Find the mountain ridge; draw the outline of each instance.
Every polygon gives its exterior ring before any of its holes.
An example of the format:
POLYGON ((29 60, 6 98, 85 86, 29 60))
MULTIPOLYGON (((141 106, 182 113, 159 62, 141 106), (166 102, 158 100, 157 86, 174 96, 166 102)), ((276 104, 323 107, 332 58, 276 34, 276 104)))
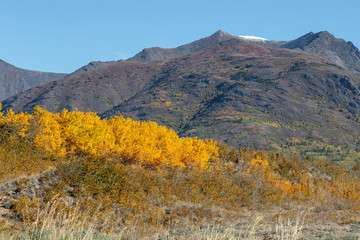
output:
POLYGON ((141 51, 141 52, 130 58, 126 61, 144 62, 155 61, 167 60, 167 59, 181 56, 198 51, 223 41, 236 37, 222 30, 218 30, 218 31, 208 37, 203 38, 187 44, 174 48, 161 48, 159 47, 147 48, 141 51))
MULTIPOLYGON (((252 36, 252 38, 247 38, 250 36, 238 36, 230 34, 222 30, 218 30, 217 32, 207 37, 173 48, 166 48, 156 47, 146 48, 132 57, 125 60, 126 61, 144 62, 161 61, 181 56, 199 51, 205 48, 226 40, 233 38, 238 39, 243 39, 263 46, 279 48, 295 49, 303 51, 316 56, 324 58, 350 70, 354 73, 360 76, 360 52, 357 47, 350 42, 346 42, 345 40, 336 38, 333 35, 326 31, 322 31, 317 33, 310 32, 294 40, 283 41, 279 41, 267 39, 252 36), (344 54, 345 51, 349 54, 344 54)), ((83 72, 109 64, 114 63, 114 61, 105 62, 95 61, 84 66, 73 73, 71 75, 83 72)))
POLYGON ((345 40, 337 38, 333 35, 326 31, 320 31, 322 32, 315 33, 311 32, 305 35, 294 40, 281 45, 280 47, 284 48, 293 49, 299 49, 314 55, 319 56, 331 61, 340 66, 346 68, 356 74, 360 76, 360 50, 349 41, 347 43, 345 40))
POLYGON ((0 59, 0 102, 6 99, 22 92, 29 89, 48 82, 65 77, 68 74, 58 73, 54 73, 28 70, 16 67, 15 66, 0 59))

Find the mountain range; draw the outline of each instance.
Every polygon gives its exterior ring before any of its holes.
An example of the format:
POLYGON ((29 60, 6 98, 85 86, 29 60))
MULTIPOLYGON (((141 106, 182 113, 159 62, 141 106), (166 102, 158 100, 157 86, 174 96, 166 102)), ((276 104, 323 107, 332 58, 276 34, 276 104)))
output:
POLYGON ((38 105, 50 111, 57 112, 65 108, 70 110, 93 111, 104 117, 111 117, 119 114, 139 120, 151 120, 175 129, 182 136, 195 136, 223 141, 235 146, 248 146, 260 149, 273 150, 305 154, 318 158, 324 156, 330 159, 343 161, 357 159, 360 145, 359 113, 360 97, 360 52, 352 43, 336 38, 328 32, 310 33, 292 41, 274 41, 251 39, 235 36, 220 30, 210 36, 173 49, 154 48, 146 49, 129 59, 112 62, 93 62, 64 78, 46 83, 11 97, 2 102, 5 110, 11 108, 17 111, 31 111, 34 106, 38 105))

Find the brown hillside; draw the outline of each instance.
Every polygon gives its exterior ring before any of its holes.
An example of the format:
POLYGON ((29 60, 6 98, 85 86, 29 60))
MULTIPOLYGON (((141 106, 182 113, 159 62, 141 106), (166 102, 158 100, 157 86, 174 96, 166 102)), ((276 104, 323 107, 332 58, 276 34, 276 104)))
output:
POLYGON ((159 63, 151 63, 147 64, 122 61, 107 65, 102 68, 91 69, 87 72, 81 73, 37 87, 7 100, 3 102, 4 109, 12 108, 16 111, 31 111, 37 105, 54 112, 60 111, 63 109, 87 111, 103 112, 121 103, 143 89, 150 82, 158 68, 159 63))

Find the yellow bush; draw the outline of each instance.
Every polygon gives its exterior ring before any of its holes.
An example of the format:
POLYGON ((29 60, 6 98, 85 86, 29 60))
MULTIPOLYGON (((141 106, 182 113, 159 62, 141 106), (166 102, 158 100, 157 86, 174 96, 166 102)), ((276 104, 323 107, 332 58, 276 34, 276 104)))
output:
MULTIPOLYGON (((29 122, 32 117, 30 114, 26 113, 22 113, 16 114, 10 109, 5 115, 1 112, 0 113, 0 125, 6 123, 11 123, 16 124, 19 129, 18 134, 23 137, 28 130, 30 122, 29 124, 29 122)), ((0 105, 0 112, 1 110, 1 103, 0 105)))
POLYGON ((34 143, 38 146, 49 152, 55 153, 55 155, 62 156, 66 155, 65 144, 65 140, 62 134, 63 133, 60 125, 58 122, 60 118, 59 114, 53 114, 44 110, 40 108, 36 107, 34 110, 33 116, 37 119, 37 123, 41 126, 40 132, 35 136, 34 143))
POLYGON ((195 165, 201 168, 206 167, 211 156, 218 156, 218 149, 216 146, 214 141, 210 140, 203 141, 196 138, 179 138, 175 132, 163 126, 158 126, 158 124, 154 122, 139 122, 121 117, 116 117, 108 121, 112 127, 115 137, 115 147, 114 152, 120 157, 127 158, 134 162, 139 162, 146 165, 166 165, 173 167, 195 165))
POLYGON ((181 167, 193 165, 199 168, 203 168, 207 167, 209 159, 218 155, 218 148, 213 140, 209 140, 203 141, 196 138, 180 138, 174 131, 161 126, 154 122, 141 122, 135 121, 121 117, 115 117, 109 120, 102 119, 93 112, 85 113, 77 111, 70 112, 66 110, 55 114, 49 112, 36 106, 32 115, 25 113, 14 114, 12 110, 8 111, 5 116, 0 115, 0 123, 5 122, 21 123, 24 126, 20 132, 23 136, 29 128, 33 128, 40 127, 34 139, 34 143, 39 147, 57 156, 64 156, 68 154, 82 154, 98 156, 111 155, 125 160, 133 164, 139 164, 145 166, 152 166, 181 167), (28 122, 31 118, 33 120, 32 125, 28 122))

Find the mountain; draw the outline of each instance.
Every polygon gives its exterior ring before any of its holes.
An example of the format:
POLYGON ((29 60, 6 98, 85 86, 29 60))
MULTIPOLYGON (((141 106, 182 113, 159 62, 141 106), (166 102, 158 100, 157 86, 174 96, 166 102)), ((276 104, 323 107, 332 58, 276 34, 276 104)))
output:
MULTIPOLYGON (((276 41, 254 36, 238 36, 232 35, 222 30, 220 30, 209 36, 188 44, 183 45, 176 48, 171 48, 167 49, 158 47, 146 48, 134 56, 126 60, 127 61, 143 62, 160 61, 181 56, 199 51, 203 49, 214 45, 220 42, 228 40, 233 38, 238 39, 243 39, 264 46, 270 47, 294 49, 304 51, 313 55, 321 57, 347 69, 360 76, 360 50, 350 42, 346 42, 345 40, 336 38, 331 34, 326 31, 315 33, 311 32, 292 41, 276 41)), ((114 63, 114 61, 104 62, 96 61, 98 62, 92 62, 71 74, 73 75, 109 64, 114 63)))
POLYGON ((45 72, 33 71, 18 68, 0 59, 0 102, 8 98, 26 90, 35 87, 44 83, 52 81, 58 79, 63 78, 68 74, 56 73, 49 73, 45 72))
MULTIPOLYGON (((311 32, 292 41, 276 41, 254 36, 238 36, 232 35, 222 30, 220 30, 209 36, 188 44, 183 45, 176 48, 171 48, 167 49, 158 47, 146 48, 134 56, 126 60, 127 61, 143 62, 160 61, 186 55, 187 54, 194 53, 203 49, 214 45, 220 42, 228 40, 233 38, 238 39, 243 39, 264 46, 270 47, 294 49, 304 51, 313 55, 321 57, 347 69, 360 76, 360 50, 350 42, 346 42, 345 40, 336 38, 331 34, 326 31, 315 33, 311 32)), ((73 75, 109 64, 114 63, 114 61, 104 62, 96 61, 98 62, 92 62, 71 74, 73 75)))
POLYGON ((360 131, 359 127, 360 81, 359 77, 325 59, 301 52, 278 48, 270 48, 237 39, 230 39, 196 53, 164 62, 161 73, 150 87, 138 93, 114 108, 104 113, 103 117, 110 117, 119 114, 139 120, 152 120, 175 129, 181 136, 198 136, 202 138, 209 137, 226 142, 235 146, 246 146, 262 149, 295 152, 326 156, 331 159, 344 160, 358 158, 360 131), (348 153, 340 156, 339 148, 348 153))
POLYGON ((3 102, 5 109, 12 108, 16 111, 31 111, 35 104, 54 112, 60 111, 64 108, 99 112, 104 117, 110 117, 119 114, 139 120, 151 120, 175 129, 182 136, 198 136, 202 138, 209 137, 226 142, 235 146, 249 146, 261 149, 295 152, 326 156, 332 159, 350 160, 358 157, 360 130, 359 125, 360 77, 328 60, 297 50, 267 47, 239 38, 231 38, 196 52, 162 61, 143 62, 127 61, 115 62, 31 89, 3 102))
POLYGON ((236 36, 230 34, 224 31, 220 30, 210 36, 193 42, 191 43, 174 48, 168 49, 156 47, 151 48, 147 48, 142 51, 131 58, 127 59, 127 61, 144 62, 157 61, 166 60, 168 59, 186 55, 192 53, 199 51, 206 48, 214 45, 220 42, 228 40, 232 38, 236 38, 236 36))
POLYGON ((336 64, 345 68, 360 76, 360 52, 357 47, 354 46, 352 42, 346 42, 345 40, 336 38, 333 35, 326 31, 321 31, 323 32, 315 33, 311 32, 299 38, 292 41, 289 41, 279 46, 281 47, 291 49, 299 49, 308 53, 324 58, 333 62, 336 64))
POLYGON ((251 36, 239 36, 242 38, 260 45, 265 46, 300 50, 308 53, 313 55, 321 57, 351 71, 355 74, 360 76, 360 52, 358 48, 354 46, 352 42, 347 42, 343 39, 335 38, 333 35, 326 31, 320 31, 322 32, 315 33, 311 32, 294 40, 288 41, 275 41, 257 37, 251 36))
MULTIPOLYGON (((146 48, 134 56, 125 61, 138 62, 143 62, 160 61, 181 56, 199 51, 210 46, 212 46, 222 41, 228 40, 232 38, 239 38, 222 30, 219 30, 210 36, 201 39, 188 44, 183 45, 176 48, 162 48, 158 47, 146 48)), ((89 71, 93 69, 101 67, 110 64, 114 63, 117 61, 104 61, 106 62, 98 61, 93 61, 77 70, 69 75, 70 76, 89 71)))
MULTIPOLYGON (((119 104, 128 97, 127 79, 119 77, 122 73, 115 74, 108 85, 99 88, 91 87, 89 94, 76 97, 79 90, 79 86, 73 86, 75 82, 81 85, 79 82, 84 73, 91 72, 89 75, 101 75, 103 71, 120 71, 125 70, 127 73, 127 67, 135 65, 130 62, 150 62, 169 59, 195 52, 229 39, 238 37, 220 30, 210 36, 176 48, 171 49, 157 48, 153 48, 145 49, 133 57, 125 61, 121 60, 117 61, 108 61, 104 62, 98 61, 93 61, 68 75, 66 80, 61 80, 61 86, 59 86, 57 81, 41 88, 34 89, 31 91, 7 100, 4 103, 4 108, 12 108, 17 111, 31 111, 35 105, 40 105, 48 109, 55 111, 65 108, 70 109, 81 109, 102 112, 107 110, 119 104), (92 98, 101 89, 106 96, 102 102, 92 98), (98 70, 96 69, 111 65, 110 70, 98 70), (55 98, 50 90, 56 87, 56 93, 55 98), (116 87, 112 88, 115 83, 116 87), (55 99, 56 103, 51 100, 55 99), (120 93, 117 92, 120 89, 120 93)), ((141 89, 142 83, 138 86, 133 86, 134 91, 141 89)), ((146 75, 143 79, 145 83, 150 80, 146 75)), ((104 74, 105 79, 109 77, 109 74, 104 74)), ((97 87, 101 83, 94 83, 97 87)), ((90 80, 85 81, 90 83, 90 80)), ((91 79, 94 77, 88 77, 91 79)), ((101 98, 99 95, 97 98, 101 98)))

